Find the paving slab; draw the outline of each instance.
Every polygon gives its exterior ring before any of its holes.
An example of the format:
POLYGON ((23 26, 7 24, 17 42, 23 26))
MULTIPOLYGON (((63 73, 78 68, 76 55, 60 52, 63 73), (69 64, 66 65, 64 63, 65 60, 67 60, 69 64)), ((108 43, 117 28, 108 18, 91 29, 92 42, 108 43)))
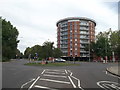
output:
POLYGON ((110 73, 120 77, 120 66, 113 66, 106 69, 109 73, 110 73))

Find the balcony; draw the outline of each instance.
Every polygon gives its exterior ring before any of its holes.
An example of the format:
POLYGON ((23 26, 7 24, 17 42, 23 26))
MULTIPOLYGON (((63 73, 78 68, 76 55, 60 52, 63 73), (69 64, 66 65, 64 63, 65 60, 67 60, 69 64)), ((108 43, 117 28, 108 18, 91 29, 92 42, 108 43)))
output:
POLYGON ((80 43, 87 44, 89 44, 89 41, 84 42, 86 41, 80 41, 80 43))
POLYGON ((80 53, 86 53, 86 51, 82 50, 80 50, 80 53))
POLYGON ((89 26, 89 24, 87 23, 80 23, 81 26, 89 26))
POLYGON ((89 39, 89 37, 80 37, 80 39, 89 39))
POLYGON ((61 38, 61 40, 68 40, 68 38, 61 38))
POLYGON ((86 35, 90 35, 89 34, 88 32, 80 32, 80 34, 86 35))
POLYGON ((61 46, 61 49, 65 49, 69 47, 66 46, 61 46))
POLYGON ((65 34, 62 33, 59 35, 64 36, 68 36, 68 33, 63 33, 65 34))
POLYGON ((80 48, 85 48, 85 46, 80 46, 80 48))

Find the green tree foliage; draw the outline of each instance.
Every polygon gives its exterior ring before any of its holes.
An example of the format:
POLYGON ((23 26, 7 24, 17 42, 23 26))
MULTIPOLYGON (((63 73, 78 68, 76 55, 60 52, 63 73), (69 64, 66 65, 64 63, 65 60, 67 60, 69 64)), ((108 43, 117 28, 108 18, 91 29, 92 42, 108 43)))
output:
POLYGON ((103 57, 107 56, 111 56, 111 51, 110 44, 108 40, 108 33, 106 32, 102 33, 101 31, 97 36, 96 46, 96 50, 97 54, 96 52, 97 56, 99 56, 103 57), (101 54, 101 52, 102 52, 102 53, 101 54))
POLYGON ((104 33, 100 32, 96 37, 96 42, 92 42, 90 46, 90 49, 91 53, 92 53, 97 56, 99 57, 99 56, 103 57, 108 56, 108 57, 112 56, 112 52, 114 51, 115 53, 115 55, 119 56, 120 54, 120 31, 114 31, 110 30, 107 32, 102 32, 104 33))
POLYGON ((120 29, 119 31, 117 30, 118 31, 114 31, 112 32, 111 30, 110 39, 111 47, 112 51, 116 52, 115 53, 115 55, 117 55, 120 59, 120 29))
POLYGON ((19 49, 17 49, 16 52, 16 59, 20 59, 23 58, 23 54, 21 53, 19 49))
POLYGON ((17 45, 19 41, 20 40, 17 40, 18 35, 19 33, 17 29, 16 28, 16 27, 12 26, 14 25, 11 25, 10 21, 6 21, 4 18, 2 21, 2 54, 3 60, 8 60, 12 58, 15 58, 16 55, 17 45))
POLYGON ((24 53, 24 57, 27 58, 28 58, 31 53, 31 58, 34 58, 36 55, 37 52, 38 56, 38 57, 42 57, 42 46, 38 45, 36 45, 32 47, 30 48, 31 47, 27 47, 24 53))
POLYGON ((42 48, 43 46, 43 56, 44 58, 53 57, 53 47, 54 49, 53 45, 54 43, 49 41, 45 41, 47 42, 44 42, 42 48))
POLYGON ((56 58, 60 58, 63 54, 59 48, 54 48, 54 52, 53 50, 54 56, 56 58))
POLYGON ((39 58, 44 58, 45 59, 49 57, 60 57, 62 54, 61 50, 57 48, 56 49, 53 45, 55 44, 53 42, 47 41, 45 42, 44 42, 42 46, 38 45, 36 45, 30 48, 31 47, 26 48, 25 52, 24 53, 24 57, 27 58, 28 58, 31 53, 31 58, 35 57, 37 55, 34 53, 37 53, 39 58))

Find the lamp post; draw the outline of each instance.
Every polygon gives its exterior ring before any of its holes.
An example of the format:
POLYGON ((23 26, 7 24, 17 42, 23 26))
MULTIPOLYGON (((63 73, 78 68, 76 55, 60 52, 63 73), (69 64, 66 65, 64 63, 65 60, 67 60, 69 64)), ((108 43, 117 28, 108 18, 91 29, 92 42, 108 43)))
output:
POLYGON ((73 57, 73 62, 75 65, 75 57, 73 57))
POLYGON ((105 49, 106 57, 105 55, 106 61, 107 64, 107 39, 105 39, 105 49))
POLYGON ((90 61, 90 55, 91 57, 90 52, 90 39, 89 42, 89 63, 90 61))

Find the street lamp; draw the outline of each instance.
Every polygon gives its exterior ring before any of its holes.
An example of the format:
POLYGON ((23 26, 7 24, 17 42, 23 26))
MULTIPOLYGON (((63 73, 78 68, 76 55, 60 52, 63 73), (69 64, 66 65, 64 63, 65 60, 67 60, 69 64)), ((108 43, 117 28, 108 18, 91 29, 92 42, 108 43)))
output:
POLYGON ((89 63, 90 61, 90 39, 89 41, 89 63))

